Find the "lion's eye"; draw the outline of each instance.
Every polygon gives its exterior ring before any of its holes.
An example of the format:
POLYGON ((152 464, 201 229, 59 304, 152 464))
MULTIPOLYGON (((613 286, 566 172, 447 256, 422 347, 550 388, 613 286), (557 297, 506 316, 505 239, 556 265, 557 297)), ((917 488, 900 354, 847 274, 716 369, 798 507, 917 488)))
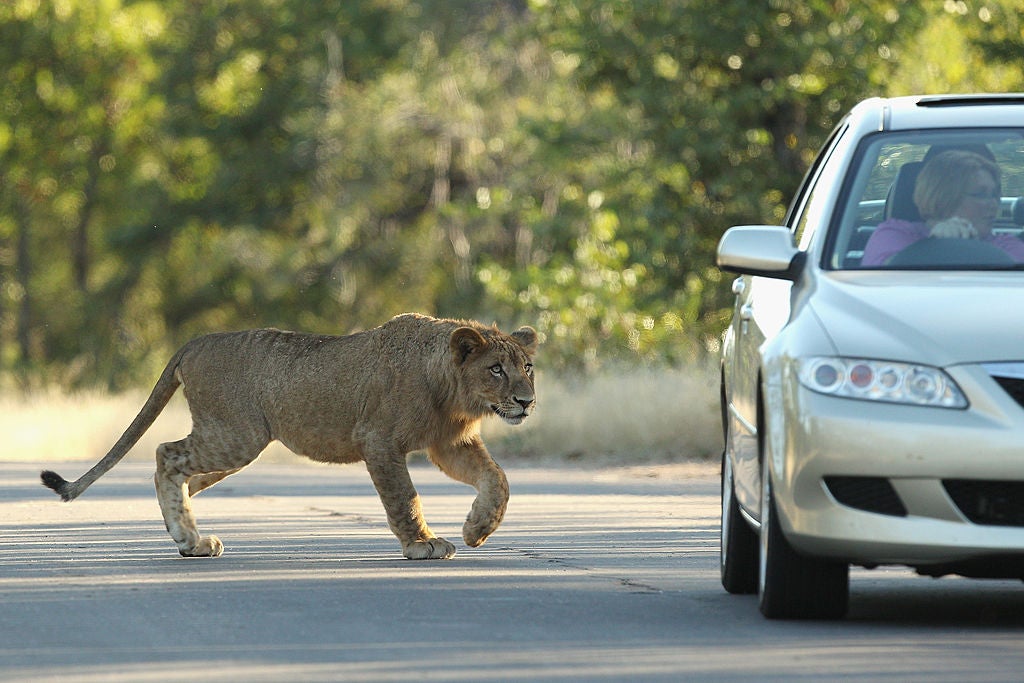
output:
POLYGON ((533 364, 531 363, 527 363, 524 365, 524 369, 527 374, 532 374, 533 372, 533 364))
POLYGON ((490 367, 489 369, 491 373, 495 377, 501 377, 504 373, 502 366, 499 363, 490 367))

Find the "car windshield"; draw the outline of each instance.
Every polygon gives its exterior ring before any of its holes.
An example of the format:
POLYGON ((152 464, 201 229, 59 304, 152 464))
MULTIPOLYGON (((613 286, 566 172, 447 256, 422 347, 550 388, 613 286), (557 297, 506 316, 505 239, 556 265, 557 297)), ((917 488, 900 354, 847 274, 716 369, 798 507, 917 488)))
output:
POLYGON ((1024 269, 1024 129, 1012 130, 905 131, 875 135, 864 140, 843 192, 844 201, 834 221, 823 264, 830 269, 963 270, 1024 269))

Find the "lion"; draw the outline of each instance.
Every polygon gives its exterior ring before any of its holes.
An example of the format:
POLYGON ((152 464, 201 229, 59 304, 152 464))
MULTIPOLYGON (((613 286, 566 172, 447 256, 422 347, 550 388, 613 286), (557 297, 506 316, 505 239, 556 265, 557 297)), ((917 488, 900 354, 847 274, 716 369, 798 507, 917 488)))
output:
POLYGON ((391 530, 400 541, 404 557, 411 559, 448 559, 456 554, 456 545, 434 534, 423 519, 419 497, 409 474, 406 457, 411 451, 426 450, 429 459, 449 477, 475 487, 477 494, 463 526, 463 539, 469 547, 479 547, 500 525, 510 496, 506 476, 487 450, 480 436, 480 421, 492 413, 513 426, 521 423, 536 407, 532 360, 537 346, 537 332, 527 325, 507 334, 479 323, 404 313, 374 329, 343 336, 326 336, 267 329, 211 334, 192 340, 173 355, 138 415, 108 453, 77 481, 69 482, 50 470, 41 473, 42 483, 69 502, 119 462, 155 420, 180 385, 192 414, 192 432, 182 440, 161 444, 156 451, 155 489, 165 524, 182 557, 217 557, 224 551, 218 537, 199 535, 189 498, 252 463, 270 442, 277 440, 296 453, 320 462, 345 463, 363 461, 383 504, 391 530))

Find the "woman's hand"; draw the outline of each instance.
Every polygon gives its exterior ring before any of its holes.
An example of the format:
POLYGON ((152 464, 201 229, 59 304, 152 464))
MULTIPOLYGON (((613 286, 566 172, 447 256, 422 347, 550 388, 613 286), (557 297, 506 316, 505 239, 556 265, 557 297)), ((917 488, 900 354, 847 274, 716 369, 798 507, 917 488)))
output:
POLYGON ((930 231, 930 237, 941 238, 964 238, 969 239, 977 237, 977 232, 971 222, 956 216, 954 216, 936 223, 930 231))

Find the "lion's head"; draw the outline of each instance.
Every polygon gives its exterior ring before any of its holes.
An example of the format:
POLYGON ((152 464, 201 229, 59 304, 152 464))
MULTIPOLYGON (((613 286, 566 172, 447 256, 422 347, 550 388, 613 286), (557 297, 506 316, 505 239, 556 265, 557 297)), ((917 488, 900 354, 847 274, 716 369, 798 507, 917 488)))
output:
POLYGON ((482 329, 465 326, 453 330, 450 339, 450 348, 464 387, 471 393, 469 400, 474 402, 473 410, 482 415, 492 412, 509 424, 518 425, 533 411, 536 401, 532 360, 537 344, 537 332, 526 325, 507 335, 495 329, 482 329))

